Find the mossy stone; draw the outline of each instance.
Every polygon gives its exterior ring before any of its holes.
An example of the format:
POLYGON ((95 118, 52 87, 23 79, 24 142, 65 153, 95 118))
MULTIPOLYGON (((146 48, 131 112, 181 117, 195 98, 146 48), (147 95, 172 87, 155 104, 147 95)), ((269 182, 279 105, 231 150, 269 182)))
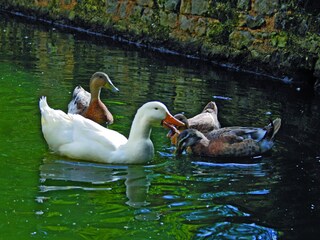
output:
POLYGON ((237 4, 237 8, 241 10, 246 11, 250 10, 251 6, 250 8, 251 4, 251 0, 238 0, 237 4))
POLYGON ((266 15, 270 15, 276 12, 276 11, 279 7, 279 0, 255 0, 254 6, 254 10, 258 13, 256 14, 266 15))
POLYGON ((271 44, 275 47, 282 48, 286 47, 288 40, 288 36, 285 32, 282 32, 278 33, 273 33, 271 36, 271 44))
POLYGON ((261 15, 255 16, 247 15, 246 18, 246 26, 250 28, 251 29, 256 29, 260 28, 265 24, 265 20, 261 15))
POLYGON ((251 33, 247 31, 241 31, 235 30, 237 31, 234 31, 230 34, 229 39, 232 47, 233 47, 240 50, 243 49, 248 48, 252 43, 254 39, 251 33))
POLYGON ((179 9, 178 8, 180 5, 181 0, 166 0, 164 4, 164 7, 166 11, 173 12, 179 12, 179 9))
POLYGON ((204 16, 206 15, 209 10, 210 5, 208 0, 193 0, 192 3, 191 10, 191 14, 195 15, 204 16))

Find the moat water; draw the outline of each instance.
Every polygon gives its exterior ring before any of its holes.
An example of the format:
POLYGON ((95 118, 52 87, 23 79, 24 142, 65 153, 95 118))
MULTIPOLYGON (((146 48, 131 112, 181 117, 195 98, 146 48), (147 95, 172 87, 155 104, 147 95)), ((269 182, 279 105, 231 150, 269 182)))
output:
POLYGON ((0 159, 1 163, 0 234, 7 239, 316 239, 320 232, 320 98, 308 90, 286 82, 228 70, 207 63, 154 52, 119 43, 103 38, 83 34, 1 14, 0 23, 0 159), (282 117, 282 125, 271 153, 262 157, 237 159, 214 159, 183 155, 177 158, 166 136, 167 131, 160 126, 152 130, 152 138, 156 151, 154 160, 146 165, 110 165, 75 161, 51 153, 41 133, 38 99, 43 95, 47 96, 50 107, 66 111, 74 86, 80 85, 87 89, 90 76, 97 71, 105 71, 120 90, 118 94, 102 91, 101 98, 115 116, 115 123, 109 127, 127 135, 135 112, 144 103, 153 99, 164 102, 172 114, 183 112, 190 117, 200 112, 207 102, 215 101, 219 109, 219 119, 222 126, 265 126, 271 118, 282 117))

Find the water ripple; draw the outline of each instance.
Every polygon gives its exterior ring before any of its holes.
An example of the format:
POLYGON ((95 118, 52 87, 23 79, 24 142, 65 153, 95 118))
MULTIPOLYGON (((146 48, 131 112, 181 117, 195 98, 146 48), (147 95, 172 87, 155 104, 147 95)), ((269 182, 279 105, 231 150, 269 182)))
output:
POLYGON ((236 207, 231 205, 215 205, 217 206, 209 207, 209 206, 205 209, 195 210, 197 211, 191 211, 190 213, 184 214, 184 218, 189 221, 195 221, 215 218, 222 217, 245 217, 250 216, 250 214, 243 212, 236 207))
POLYGON ((91 187, 73 186, 48 186, 42 185, 38 188, 40 188, 40 192, 61 191, 59 190, 72 190, 79 189, 89 191, 105 191, 112 190, 112 188, 99 188, 91 187))
POLYGON ((274 230, 270 228, 265 227, 254 224, 248 224, 244 223, 238 224, 227 222, 222 222, 218 223, 214 223, 212 227, 200 228, 196 235, 198 239, 255 239, 274 240, 278 238, 278 233, 274 230))
POLYGON ((246 169, 250 168, 251 169, 261 169, 262 164, 253 164, 235 163, 221 163, 203 162, 198 161, 196 162, 191 162, 194 164, 199 166, 210 167, 222 168, 237 169, 241 169, 245 168, 246 169))

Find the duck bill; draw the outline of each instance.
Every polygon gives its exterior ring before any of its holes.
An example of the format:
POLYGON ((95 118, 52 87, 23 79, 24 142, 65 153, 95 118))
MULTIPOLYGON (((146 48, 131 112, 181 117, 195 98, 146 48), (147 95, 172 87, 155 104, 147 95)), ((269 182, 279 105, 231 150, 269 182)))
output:
POLYGON ((168 124, 167 122, 163 121, 162 123, 163 127, 168 128, 169 130, 168 134, 167 132, 167 137, 170 138, 174 135, 176 134, 180 134, 180 131, 174 126, 176 125, 168 124))
POLYGON ((108 80, 106 84, 104 86, 105 88, 111 90, 113 92, 119 92, 119 89, 116 87, 114 85, 110 79, 109 77, 108 80))
POLYGON ((167 113, 166 118, 162 121, 162 125, 165 127, 169 128, 171 130, 177 129, 173 126, 184 126, 185 124, 172 116, 170 113, 167 113))
POLYGON ((169 130, 167 134, 168 139, 169 138, 171 138, 176 134, 180 134, 180 132, 172 125, 168 126, 165 126, 169 128, 169 130))

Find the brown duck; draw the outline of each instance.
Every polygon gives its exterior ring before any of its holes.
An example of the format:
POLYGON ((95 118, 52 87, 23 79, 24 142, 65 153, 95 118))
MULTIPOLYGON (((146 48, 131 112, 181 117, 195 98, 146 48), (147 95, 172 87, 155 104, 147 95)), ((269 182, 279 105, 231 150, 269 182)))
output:
POLYGON ((274 144, 274 138, 281 126, 281 119, 277 118, 268 125, 262 128, 248 127, 227 127, 212 131, 205 136, 204 134, 194 129, 189 129, 185 130, 179 135, 177 140, 178 142, 176 152, 178 155, 188 148, 194 155, 213 157, 247 157, 260 155, 270 150, 274 144))
POLYGON ((74 90, 73 94, 72 99, 68 105, 68 113, 79 114, 100 124, 106 124, 108 125, 113 123, 113 117, 111 113, 105 105, 100 99, 101 88, 105 88, 110 90, 114 92, 119 92, 118 88, 115 87, 107 74, 102 72, 97 72, 92 75, 90 82, 90 93, 85 90, 80 86, 77 86, 74 90))
POLYGON ((186 129, 195 129, 205 134, 213 130, 219 129, 220 128, 220 124, 218 120, 218 109, 215 102, 211 101, 206 105, 201 113, 193 117, 188 119, 182 114, 178 114, 174 115, 174 117, 185 124, 185 126, 175 128, 174 126, 170 126, 170 130, 168 134, 167 135, 170 139, 172 143, 172 144, 176 145, 177 141, 177 138, 181 131, 185 130, 186 129))

